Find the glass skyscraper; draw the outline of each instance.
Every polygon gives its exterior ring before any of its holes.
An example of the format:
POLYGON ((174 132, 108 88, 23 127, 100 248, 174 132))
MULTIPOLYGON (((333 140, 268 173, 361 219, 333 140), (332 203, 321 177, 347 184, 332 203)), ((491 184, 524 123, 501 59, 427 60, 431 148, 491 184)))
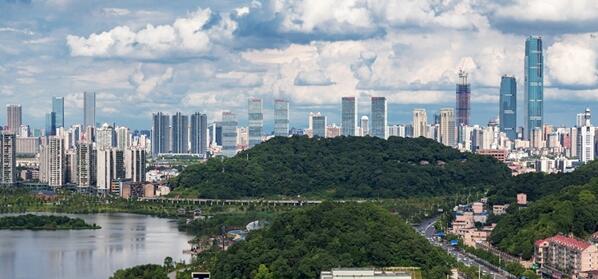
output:
POLYGON ((471 87, 468 81, 468 74, 460 69, 458 76, 459 80, 456 86, 456 125, 469 125, 470 121, 470 116, 471 110, 470 103, 471 91, 471 87))
POLYGON ((184 115, 178 112, 172 116, 171 127, 172 134, 171 135, 171 152, 176 154, 177 153, 188 153, 188 116, 184 115))
POLYGON ((342 135, 347 136, 356 136, 357 126, 357 105, 355 97, 342 97, 341 104, 342 131, 342 135))
POLYGON ((525 104, 525 128, 526 138, 530 138, 531 131, 535 128, 542 128, 543 124, 543 58, 542 41, 541 37, 531 36, 527 38, 525 45, 525 66, 524 70, 525 78, 524 94, 525 104))
POLYGON ((278 136, 287 137, 289 134, 289 102, 286 100, 276 99, 274 105, 275 114, 274 127, 274 136, 278 136))
POLYGON ((234 113, 227 111, 222 112, 222 155, 226 157, 232 157, 236 155, 237 151, 237 127, 238 123, 236 117, 234 113))
POLYGON ((96 123, 96 118, 95 120, 96 112, 96 96, 95 92, 84 92, 84 123, 83 123, 85 128, 90 127, 95 127, 96 123))
POLYGON ((311 121, 312 121, 313 137, 326 137, 327 118, 323 115, 318 114, 314 115, 313 114, 311 121))
POLYGON ((515 140, 517 137, 517 86, 515 77, 505 75, 501 77, 499 104, 500 106, 499 111, 499 115, 500 131, 505 133, 511 140, 515 140))
POLYGON ((168 141, 169 137, 168 133, 169 129, 169 116, 166 114, 161 113, 163 112, 153 113, 152 142, 151 140, 152 148, 152 154, 155 156, 162 153, 168 153, 169 150, 168 145, 168 141))
POLYGON ((191 153, 195 154, 199 154, 205 156, 207 152, 208 143, 208 139, 207 132, 208 134, 207 114, 195 113, 191 115, 190 134, 191 153))
POLYGON ((371 125, 370 136, 377 137, 385 139, 387 138, 387 103, 385 97, 371 97, 371 114, 370 121, 371 125))
POLYGON ((248 144, 250 148, 262 142, 261 141, 263 132, 263 121, 262 104, 262 100, 258 98, 250 98, 248 101, 248 144))
POLYGON ((55 120, 56 128, 59 128, 64 127, 64 98, 62 97, 53 97, 52 100, 52 111, 55 115, 56 121, 55 120))
POLYGON ((52 136, 56 135, 56 127, 57 129, 56 122, 56 116, 55 112, 50 112, 46 114, 45 125, 45 135, 48 136, 52 136))

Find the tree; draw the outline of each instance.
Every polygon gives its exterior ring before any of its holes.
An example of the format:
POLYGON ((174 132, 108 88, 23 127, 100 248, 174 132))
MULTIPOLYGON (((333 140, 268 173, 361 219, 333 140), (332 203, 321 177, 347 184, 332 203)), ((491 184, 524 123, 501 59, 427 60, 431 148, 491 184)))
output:
POLYGON ((164 268, 168 271, 172 271, 174 268, 174 262, 172 257, 169 256, 164 259, 164 268))
POLYGON ((274 277, 273 273, 271 272, 270 271, 266 265, 262 264, 260 264, 258 268, 258 270, 253 278, 256 279, 273 279, 274 277))

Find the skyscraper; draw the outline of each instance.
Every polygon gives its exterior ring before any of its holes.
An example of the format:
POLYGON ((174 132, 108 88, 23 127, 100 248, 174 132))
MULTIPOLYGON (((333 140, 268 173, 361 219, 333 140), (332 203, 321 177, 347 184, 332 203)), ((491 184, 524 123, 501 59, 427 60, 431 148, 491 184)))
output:
POLYGON ((470 104, 471 89, 468 80, 468 74, 461 69, 458 74, 459 80, 456 86, 456 124, 459 125, 463 124, 468 126, 470 122, 470 115, 471 111, 470 104))
POLYGON ((60 137, 52 136, 48 138, 47 143, 41 148, 40 157, 40 181, 48 183, 49 186, 56 187, 62 187, 65 183, 65 161, 64 140, 60 137))
POLYGON ((455 128, 455 121, 454 110, 451 108, 441 108, 439 118, 440 140, 441 143, 447 146, 454 147, 456 146, 455 139, 456 141, 455 128))
POLYGON ((274 136, 288 137, 289 133, 289 101, 281 99, 276 99, 274 102, 275 115, 274 116, 275 121, 274 122, 274 136))
POLYGON ((152 155, 155 156, 162 153, 169 153, 168 141, 169 135, 168 137, 169 127, 169 115, 165 114, 161 112, 153 113, 152 138, 151 144, 152 146, 152 155))
POLYGON ((258 98, 250 98, 248 101, 248 145, 250 148, 260 143, 261 143, 263 131, 263 121, 262 104, 262 100, 258 98))
POLYGON ((6 106, 7 112, 7 131, 11 133, 18 134, 19 132, 20 127, 22 124, 22 109, 21 105, 15 104, 10 104, 6 106))
POLYGON ((52 100, 52 111, 55 115, 56 120, 55 121, 56 125, 55 123, 56 128, 59 128, 64 127, 64 98, 62 97, 53 97, 52 100))
POLYGON ((313 137, 323 137, 323 138, 327 136, 326 130, 327 124, 327 117, 318 113, 310 117, 313 119, 311 120, 313 129, 313 137))
POLYGON ((45 130, 46 136, 52 136, 56 135, 56 115, 54 112, 50 112, 46 114, 45 123, 45 130))
POLYGON ((237 149, 237 127, 238 123, 236 117, 234 113, 228 111, 222 112, 222 155, 226 157, 232 157, 236 155, 237 149))
POLYGON ((426 137, 427 135, 427 114, 425 109, 414 109, 413 112, 413 137, 415 138, 422 137, 426 137))
POLYGON ((97 150, 97 178, 96 189, 98 193, 103 194, 107 194, 111 186, 112 180, 121 179, 125 177, 125 171, 124 164, 123 151, 115 149, 106 149, 102 150, 97 150))
POLYGON ((516 132, 517 125, 516 120, 517 122, 517 88, 516 81, 515 77, 505 75, 501 78, 499 103, 500 103, 499 115, 500 131, 505 133, 511 140, 515 140, 517 137, 517 130, 516 132))
POLYGON ((385 97, 371 97, 371 115, 370 113, 371 121, 371 127, 370 136, 377 137, 385 139, 387 138, 387 103, 385 97))
POLYGON ((132 180, 134 182, 145 182, 146 164, 146 152, 143 148, 135 147, 130 147, 125 150, 124 157, 125 177, 132 180))
POLYGON ((355 97, 342 97, 341 102, 341 118, 342 120, 341 125, 342 131, 342 135, 347 136, 357 136, 357 105, 355 97))
POLYGON ((173 153, 188 153, 188 116, 184 115, 178 112, 172 116, 171 127, 171 147, 170 151, 173 153))
POLYGON ((115 128, 116 140, 116 145, 117 149, 122 150, 124 150, 131 145, 131 135, 129 130, 127 127, 121 126, 122 127, 117 127, 115 128))
POLYGON ((0 132, 0 184, 12 184, 16 183, 16 134, 9 132, 0 132))
POLYGON ((208 143, 208 139, 207 114, 195 113, 191 115, 190 134, 190 142, 191 146, 190 149, 192 154, 199 154, 202 156, 206 156, 208 143))
POLYGON ((369 120, 368 116, 364 115, 361 117, 360 124, 361 132, 361 136, 364 136, 369 135, 369 120))
POLYGON ((99 150, 110 149, 115 146, 115 133, 114 128, 110 125, 106 123, 104 123, 100 128, 96 129, 96 141, 97 149, 99 150))
POLYGON ((524 121, 526 137, 528 140, 531 132, 534 128, 542 128, 543 124, 543 58, 542 41, 541 37, 529 36, 525 43, 525 66, 524 71, 525 75, 524 98, 525 119, 524 121))
POLYGON ((84 92, 84 122, 83 120, 84 127, 95 127, 96 123, 96 93, 94 92, 84 92))
POLYGON ((577 136, 576 147, 577 157, 579 161, 585 163, 594 160, 595 154, 595 128, 591 124, 591 112, 589 108, 585 108, 587 109, 582 113, 578 114, 577 119, 577 136))
POLYGON ((91 142, 84 139, 77 145, 76 152, 76 169, 77 179, 76 179, 78 187, 88 187, 96 185, 96 175, 97 153, 93 146, 91 142))

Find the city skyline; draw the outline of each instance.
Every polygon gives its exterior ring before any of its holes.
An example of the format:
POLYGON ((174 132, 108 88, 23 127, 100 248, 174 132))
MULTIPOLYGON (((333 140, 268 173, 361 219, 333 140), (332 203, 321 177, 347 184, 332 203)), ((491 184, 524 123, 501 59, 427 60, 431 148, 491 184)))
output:
MULTIPOLYGON (((125 3, 106 1, 99 3, 49 1, 1 1, 0 10, 10 11, 0 18, 0 60, 0 95, 6 103, 17 103, 23 106, 23 122, 42 128, 51 106, 51 96, 64 96, 65 126, 80 122, 83 108, 82 92, 97 92, 96 122, 118 123, 137 129, 149 129, 147 119, 156 111, 192 113, 198 111, 215 120, 225 110, 245 115, 244 102, 235 102, 254 97, 264 100, 264 130, 272 130, 273 99, 288 99, 291 105, 290 127, 302 125, 306 112, 318 110, 327 115, 329 122, 340 123, 340 115, 333 113, 341 96, 355 96, 361 100, 373 95, 388 98, 388 123, 409 123, 412 109, 421 107, 433 112, 454 105, 454 86, 459 68, 468 71, 471 85, 471 122, 482 124, 499 115, 497 105, 501 75, 511 75, 518 79, 518 103, 523 105, 524 79, 524 41, 529 35, 542 36, 544 55, 544 123, 572 125, 575 121, 573 115, 596 102, 598 93, 596 26, 598 9, 591 1, 582 1, 571 7, 564 1, 541 1, 543 9, 534 9, 536 1, 486 2, 451 1, 444 3, 421 1, 416 5, 400 2, 339 1, 335 6, 304 1, 259 2, 231 1, 224 3, 125 3), (175 35, 164 43, 165 49, 153 41, 144 41, 142 34, 160 36, 157 25, 175 35), (207 25, 200 32, 189 34, 184 32, 183 24, 194 27, 207 25), (312 14, 306 6, 318 7, 322 14, 312 14), (123 39, 125 34, 136 40, 133 44, 123 39), (338 14, 330 12, 333 8, 346 12, 338 14), (269 26, 258 30, 250 26, 269 26), (112 35, 112 43, 105 40, 112 35)), ((366 101, 360 101, 357 111, 369 111, 366 101)), ((518 123, 523 123, 524 112, 520 109, 518 123)), ((238 117, 241 124, 246 126, 244 117, 238 117)), ((0 121, 6 122, 5 116, 0 114, 0 121)))

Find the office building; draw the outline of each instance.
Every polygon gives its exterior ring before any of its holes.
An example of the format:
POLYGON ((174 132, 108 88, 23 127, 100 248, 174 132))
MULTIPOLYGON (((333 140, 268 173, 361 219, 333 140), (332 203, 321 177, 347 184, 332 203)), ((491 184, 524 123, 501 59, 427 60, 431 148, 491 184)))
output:
POLYGON ((84 119, 83 121, 84 127, 95 127, 96 125, 96 93, 94 92, 84 92, 84 119))
POLYGON ((262 99, 257 98, 250 98, 248 101, 248 144, 249 148, 250 148, 262 142, 263 126, 262 99))
POLYGON ((577 134, 576 147, 577 157, 581 163, 586 163, 594 160, 595 152, 595 127, 592 127, 591 122, 591 112, 588 107, 584 112, 577 115, 577 134))
POLYGON ((500 131, 506 134, 510 140, 515 140, 517 137, 517 86, 515 77, 505 75, 501 77, 500 89, 499 104, 499 117, 500 131))
POLYGON ((15 104, 10 104, 6 106, 7 114, 7 132, 16 134, 18 135, 20 127, 22 124, 22 109, 21 105, 15 104))
POLYGON ((48 136, 55 136, 56 134, 56 116, 54 112, 50 112, 46 114, 45 121, 45 135, 48 136))
POLYGON ((222 129, 222 155, 226 157, 233 157, 237 152, 237 127, 238 123, 235 114, 228 111, 222 112, 222 123, 221 121, 222 129))
POLYGON ((326 132, 327 132, 326 126, 327 128, 327 120, 326 116, 322 115, 318 113, 311 116, 312 129, 313 137, 325 137, 327 136, 326 132))
POLYGON ((208 133, 207 114, 195 113, 191 115, 190 134, 190 152, 193 154, 198 154, 205 157, 207 153, 208 143, 208 133))
POLYGON ((543 58, 542 41, 541 37, 529 36, 525 43, 525 65, 524 72, 525 76, 524 93, 524 106, 525 112, 524 116, 526 139, 529 139, 531 131, 535 128, 542 128, 544 123, 543 120, 543 58))
POLYGON ((371 115, 370 113, 371 121, 371 127, 370 136, 377 137, 385 139, 387 138, 387 103, 385 97, 371 97, 371 115))
POLYGON ((170 152, 175 154, 184 153, 188 152, 188 115, 183 115, 178 111, 176 114, 172 116, 171 127, 171 145, 170 152))
POLYGON ((288 137, 289 133, 289 101, 281 99, 276 99, 274 102, 274 121, 275 119, 274 126, 274 136, 288 137))
POLYGON ((363 115, 360 120, 361 137, 362 136, 370 135, 369 134, 369 120, 368 116, 364 115, 363 115))
POLYGON ((125 179, 125 171, 124 164, 123 151, 115 149, 105 149, 101 150, 97 150, 97 162, 96 166, 97 170, 97 176, 96 189, 97 193, 102 194, 107 194, 111 186, 113 180, 121 179, 125 179))
POLYGON ((455 147, 456 145, 455 125, 455 121, 454 110, 451 108, 441 108, 439 116, 439 130, 440 130, 439 134, 440 142, 446 146, 455 147))
POLYGON ((152 115, 153 120, 152 131, 152 138, 151 142, 152 146, 152 154, 155 158, 158 154, 168 153, 170 149, 168 145, 169 134, 169 115, 165 114, 161 112, 157 112, 152 115))
POLYGON ((96 129, 96 147, 98 150, 103 149, 109 149, 115 146, 116 141, 114 129, 110 124, 104 123, 100 128, 96 129))
POLYGON ((130 147, 125 150, 124 156, 125 178, 130 179, 134 182, 145 182, 146 164, 146 152, 144 149, 136 147, 130 147))
POLYGON ((471 91, 471 87, 468 80, 468 75, 464 70, 460 70, 458 74, 459 81, 456 85, 456 125, 470 125, 470 119, 471 109, 470 105, 471 91))
POLYGON ((427 114, 425 109, 414 109, 413 112, 413 118, 412 122, 413 128, 413 137, 415 138, 422 137, 426 137, 427 135, 428 124, 427 123, 427 114))
POLYGON ((9 132, 0 132, 0 184, 12 184, 16 183, 17 179, 16 170, 16 134, 9 132))
POLYGON ((357 136, 357 103, 355 97, 342 97, 341 102, 341 117, 342 121, 341 125, 342 131, 342 135, 347 136, 357 136))
POLYGON ((91 187, 96 185, 96 175, 97 153, 95 149, 93 148, 93 144, 83 139, 77 146, 76 151, 76 178, 72 178, 76 183, 78 187, 91 187))
POLYGON ((62 97, 53 97, 52 100, 52 112, 54 113, 55 117, 55 126, 56 128, 60 128, 65 127, 64 124, 64 98, 62 97))

